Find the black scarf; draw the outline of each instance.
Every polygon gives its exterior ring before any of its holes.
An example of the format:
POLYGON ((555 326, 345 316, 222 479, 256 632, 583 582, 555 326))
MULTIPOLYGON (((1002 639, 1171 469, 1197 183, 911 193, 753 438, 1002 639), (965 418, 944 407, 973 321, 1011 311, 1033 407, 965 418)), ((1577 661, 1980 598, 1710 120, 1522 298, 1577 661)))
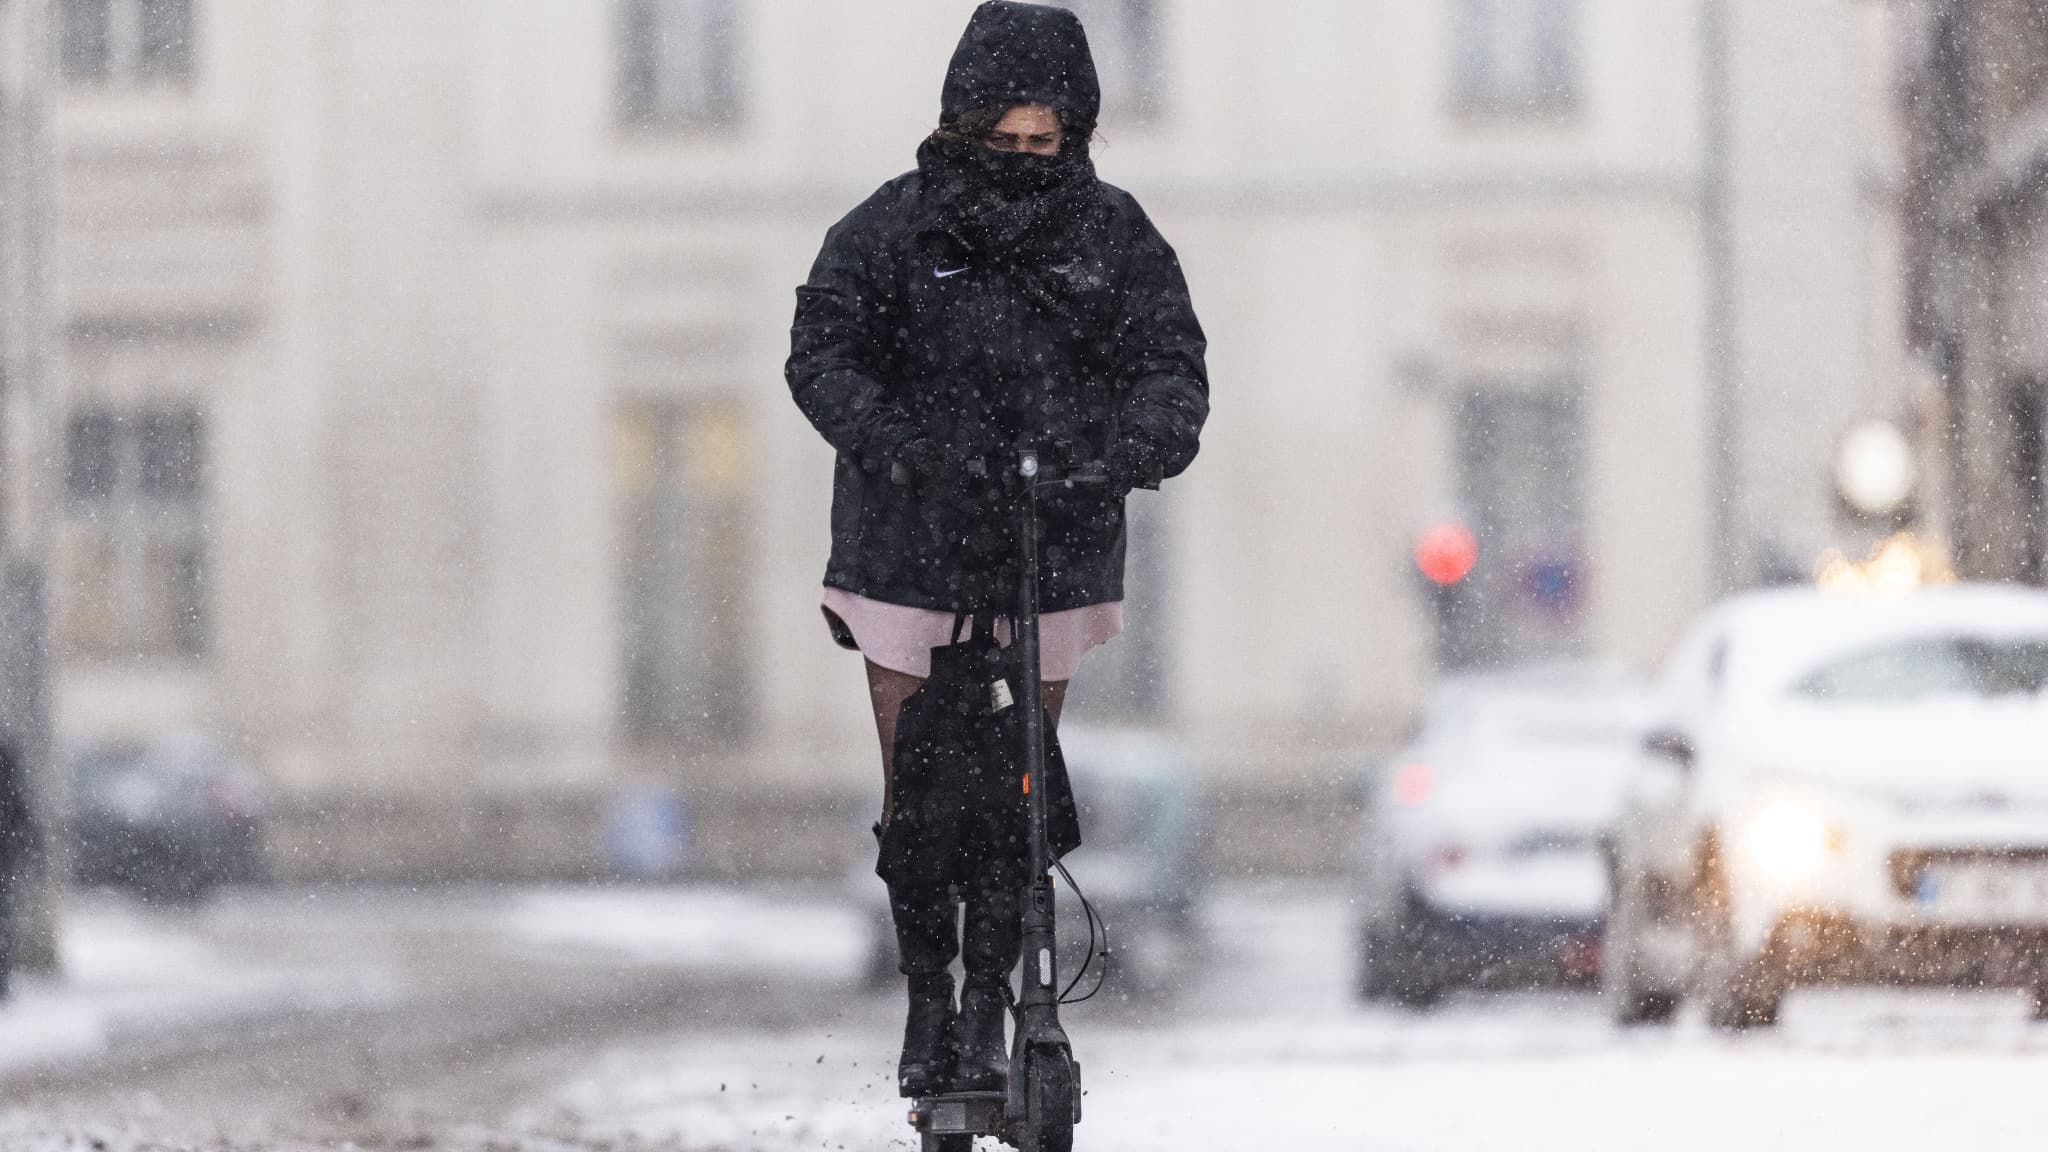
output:
POLYGON ((1052 156, 998 152, 974 141, 945 141, 935 137, 926 140, 918 152, 919 169, 938 194, 938 229, 953 237, 972 257, 1012 270, 1022 290, 1040 303, 1056 309, 1064 308, 1061 278, 1051 271, 1068 265, 1087 245, 1090 231, 1099 225, 1100 183, 1084 149, 1052 156))

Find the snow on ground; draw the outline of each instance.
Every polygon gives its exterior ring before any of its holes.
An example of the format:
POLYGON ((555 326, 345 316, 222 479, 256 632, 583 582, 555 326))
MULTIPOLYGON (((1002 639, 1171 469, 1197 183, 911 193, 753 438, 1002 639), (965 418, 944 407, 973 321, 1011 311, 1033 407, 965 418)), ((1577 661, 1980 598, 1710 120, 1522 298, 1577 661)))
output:
POLYGON ((858 970, 869 944, 867 918, 839 895, 812 890, 774 891, 711 888, 548 889, 521 895, 510 912, 511 934, 550 947, 576 946, 608 950, 638 961, 708 970, 837 980, 851 978, 858 970))
MULTIPOLYGON (((1357 1035, 1348 1053, 1325 1031, 1320 1044, 1293 1050, 1279 1027, 1248 1045, 1188 1040, 1163 1048, 1124 1037, 1106 1038, 1090 1098, 1089 1139, 1123 1150, 1302 1148, 1466 1149, 1986 1148, 2030 1145, 2048 1123, 2048 1103, 2033 1087, 2048 1070, 2048 1051, 1842 1051, 1790 1041, 1729 1041, 1695 1034, 1636 1038, 1594 1046, 1580 1042, 1582 1022, 1564 1018, 1562 1043, 1546 1044, 1545 1021, 1479 1019, 1453 1023, 1481 1034, 1465 1051, 1432 1043, 1409 1048, 1357 1035)), ((1349 1031, 1368 1034, 1378 1022, 1361 1014, 1349 1031)))
POLYGON ((198 1014, 244 1004, 263 994, 269 981, 206 945, 188 925, 169 917, 136 916, 112 898, 93 895, 74 900, 65 910, 61 949, 62 979, 32 976, 17 977, 15 995, 0 1014, 0 1068, 89 1053, 106 1044, 110 1032, 124 1019, 198 1014))
POLYGON ((832 893, 710 889, 452 889, 432 892, 332 889, 232 891, 197 907, 152 908, 116 891, 70 893, 61 911, 61 976, 18 976, 14 996, 0 1006, 0 1072, 94 1055, 126 1034, 180 1028, 285 1009, 390 1003, 405 993, 410 950, 444 940, 485 948, 502 945, 544 955, 594 955, 665 967, 826 983, 849 980, 865 955, 869 918, 832 893))
MULTIPOLYGON (((1089 1089, 1079 1147, 1134 1152, 1288 1149, 1932 1149, 2035 1146, 2048 1125, 2048 1027, 2028 1022, 2019 995, 1857 991, 1794 995, 1776 1031, 1731 1039, 1690 1018, 1671 1029, 1616 1033, 1591 996, 1467 996, 1428 1016, 1359 1006, 1349 994, 1351 913, 1336 887, 1277 885, 1224 889, 1207 911, 1210 947, 1166 1000, 1078 1006, 1067 1015, 1089 1089)), ((914 1148, 893 1083, 901 994, 859 991, 856 977, 871 917, 839 892, 778 889, 546 889, 397 894, 242 892, 199 910, 149 911, 115 897, 76 899, 66 912, 67 982, 28 982, 20 999, 0 1009, 0 1072, 156 1026, 203 1031, 216 1021, 282 1006, 353 1004, 437 992, 408 983, 407 957, 520 953, 700 970, 732 985, 735 1012, 699 1012, 677 1003, 674 1033, 577 1037, 562 1063, 513 1061, 505 1068, 546 1076, 509 1115, 476 1116, 491 1137, 447 1146, 531 1149, 647 1144, 696 1152, 914 1148)))
MULTIPOLYGON (((91 1055, 127 1031, 190 1025, 273 1010, 282 1005, 389 997, 396 981, 388 969, 357 956, 289 954, 261 946, 278 911, 273 898, 226 894, 199 908, 149 908, 115 892, 91 891, 69 894, 61 910, 60 976, 17 975, 12 998, 0 1006, 0 1071, 91 1055)), ((293 901, 319 907, 302 915, 330 917, 329 906, 355 907, 355 898, 326 899, 316 892, 293 901)))
MULTIPOLYGON (((1489 1149, 1962 1148, 2032 1146, 2048 1128, 2048 1028, 2029 1023, 2017 994, 1817 993, 1794 997, 1776 1034, 1726 1038, 1689 1019, 1672 1030, 1617 1034, 1591 996, 1545 995, 1464 998, 1429 1016, 1358 1007, 1349 997, 1349 914, 1340 895, 1326 889, 1306 897, 1263 888, 1227 893, 1210 912, 1217 945, 1207 976, 1153 1015, 1073 1009, 1068 1018, 1089 1090, 1078 1146, 1132 1152, 1258 1149, 1489 1149)), ((671 1044, 617 1051, 562 1087, 533 1112, 592 1138, 672 1139, 686 1148, 751 1150, 915 1148, 891 1081, 899 1009, 895 995, 821 1004, 816 1032, 695 1034, 671 1044)))

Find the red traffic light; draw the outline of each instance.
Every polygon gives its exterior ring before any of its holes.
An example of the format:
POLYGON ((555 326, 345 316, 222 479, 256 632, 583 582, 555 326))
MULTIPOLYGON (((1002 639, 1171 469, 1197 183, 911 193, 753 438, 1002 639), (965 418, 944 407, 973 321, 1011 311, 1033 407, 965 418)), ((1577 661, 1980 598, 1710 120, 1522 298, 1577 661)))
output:
POLYGON ((1476 564, 1479 550, 1476 537, 1464 524, 1454 521, 1446 521, 1431 527, 1420 535, 1414 549, 1415 563, 1425 577, 1441 587, 1456 584, 1470 574, 1476 564))

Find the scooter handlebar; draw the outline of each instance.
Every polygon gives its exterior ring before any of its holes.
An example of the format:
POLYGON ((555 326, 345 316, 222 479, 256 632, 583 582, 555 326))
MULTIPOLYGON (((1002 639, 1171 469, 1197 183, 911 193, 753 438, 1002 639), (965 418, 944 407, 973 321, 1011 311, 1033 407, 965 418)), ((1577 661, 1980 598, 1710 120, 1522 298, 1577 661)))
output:
MULTIPOLYGON (((997 463, 985 458, 973 458, 964 462, 960 470, 969 477, 980 478, 1000 476, 1005 485, 1015 485, 1020 479, 1029 481, 1035 490, 1108 484, 1111 479, 1106 461, 1094 460, 1062 470, 1046 464, 1035 450, 1025 450, 1009 463, 997 463)), ((899 460, 891 463, 891 479, 897 484, 909 484, 915 480, 910 467, 899 460)))
POLYGON ((1034 477, 1034 486, 1040 489, 1084 485, 1101 485, 1110 482, 1108 467, 1105 462, 1098 460, 1089 462, 1067 469, 1064 473, 1041 466, 1034 477))

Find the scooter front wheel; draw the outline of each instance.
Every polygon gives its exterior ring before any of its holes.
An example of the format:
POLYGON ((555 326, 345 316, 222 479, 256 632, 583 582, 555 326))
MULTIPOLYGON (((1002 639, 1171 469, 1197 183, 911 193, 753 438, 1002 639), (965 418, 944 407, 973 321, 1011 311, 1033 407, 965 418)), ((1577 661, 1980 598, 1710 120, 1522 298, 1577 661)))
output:
POLYGON ((1071 1152, 1077 1112, 1077 1085, 1070 1053, 1059 1049, 1041 1050, 1028 1064, 1026 1090, 1027 1124, 1020 1147, 1023 1152, 1071 1152))
POLYGON ((922 1135, 922 1152, 973 1152, 974 1136, 964 1134, 940 1134, 927 1132, 922 1135))

